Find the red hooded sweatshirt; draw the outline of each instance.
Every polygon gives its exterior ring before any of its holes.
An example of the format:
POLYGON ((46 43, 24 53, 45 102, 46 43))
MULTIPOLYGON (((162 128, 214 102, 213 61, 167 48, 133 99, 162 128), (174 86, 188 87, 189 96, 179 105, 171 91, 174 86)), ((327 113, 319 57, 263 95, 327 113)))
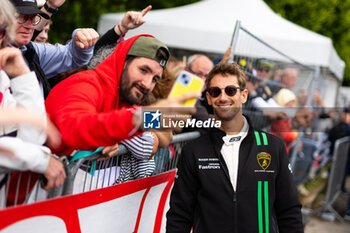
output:
POLYGON ((62 135, 62 144, 59 149, 53 150, 55 154, 70 154, 74 149, 83 150, 94 150, 98 147, 103 146, 110 146, 120 142, 121 140, 128 139, 132 136, 139 135, 138 132, 133 135, 129 135, 134 128, 132 121, 133 111, 126 107, 121 107, 119 100, 119 92, 120 80, 124 66, 126 55, 128 51, 138 37, 143 36, 154 37, 150 35, 138 35, 122 42, 118 45, 113 53, 93 70, 84 71, 76 74, 63 81, 53 88, 45 102, 47 111, 50 118, 60 131, 62 135))

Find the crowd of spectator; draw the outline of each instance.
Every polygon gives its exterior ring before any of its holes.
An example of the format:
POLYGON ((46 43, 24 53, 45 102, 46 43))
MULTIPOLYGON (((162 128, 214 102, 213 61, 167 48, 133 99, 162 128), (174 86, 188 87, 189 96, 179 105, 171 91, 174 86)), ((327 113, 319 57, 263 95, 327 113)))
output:
MULTIPOLYGON (((161 108, 163 114, 178 114, 189 113, 194 118, 203 121, 214 117, 213 107, 208 104, 206 85, 200 93, 193 93, 174 98, 167 98, 173 84, 180 71, 185 70, 199 77, 205 82, 215 64, 206 54, 193 54, 185 62, 171 56, 167 46, 151 35, 138 35, 126 40, 124 38, 128 31, 143 25, 146 21, 143 17, 152 9, 151 5, 140 11, 128 11, 120 22, 100 37, 93 28, 79 28, 74 30, 70 41, 65 45, 49 43, 48 33, 53 22, 52 17, 66 0, 49 0, 39 9, 35 0, 0 0, 0 166, 19 171, 30 170, 44 175, 47 181, 43 188, 47 190, 61 186, 66 176, 63 164, 54 155, 70 155, 77 150, 94 150, 99 147, 104 147, 98 160, 108 159, 117 155, 119 143, 126 146, 130 153, 122 156, 120 164, 120 174, 115 183, 120 183, 152 175, 157 170, 162 169, 157 162, 162 157, 171 158, 171 148, 165 152, 157 148, 168 148, 174 133, 198 131, 203 135, 208 133, 208 129, 198 128, 175 129, 166 131, 144 131, 142 124, 142 109, 161 108), (183 109, 181 103, 191 98, 198 98, 194 109, 183 109)), ((248 95, 243 108, 244 116, 249 117, 251 126, 258 130, 264 130, 281 138, 290 156, 295 149, 301 159, 304 156, 311 158, 310 164, 304 168, 305 175, 309 172, 315 150, 310 150, 307 142, 296 143, 300 129, 311 128, 311 132, 315 132, 318 126, 312 119, 330 118, 336 122, 336 111, 327 111, 318 89, 312 93, 312 106, 307 106, 308 93, 304 88, 297 90, 296 85, 302 72, 294 67, 277 66, 274 62, 261 58, 250 62, 236 55, 233 59, 244 72, 248 95)), ((331 156, 335 140, 349 134, 349 109, 340 114, 340 123, 329 129, 330 153, 331 156)), ((230 47, 226 53, 214 62, 222 64, 229 62, 230 47)), ((307 136, 316 143, 318 139, 316 134, 307 136)), ((15 173, 11 179, 17 178, 15 173)))

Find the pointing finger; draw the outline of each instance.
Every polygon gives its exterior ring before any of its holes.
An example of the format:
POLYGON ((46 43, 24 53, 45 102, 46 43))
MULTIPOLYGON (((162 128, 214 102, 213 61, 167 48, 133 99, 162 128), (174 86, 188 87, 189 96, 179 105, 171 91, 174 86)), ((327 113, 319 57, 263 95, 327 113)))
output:
POLYGON ((148 6, 144 9, 141 11, 143 17, 144 16, 152 9, 152 6, 150 5, 148 6))

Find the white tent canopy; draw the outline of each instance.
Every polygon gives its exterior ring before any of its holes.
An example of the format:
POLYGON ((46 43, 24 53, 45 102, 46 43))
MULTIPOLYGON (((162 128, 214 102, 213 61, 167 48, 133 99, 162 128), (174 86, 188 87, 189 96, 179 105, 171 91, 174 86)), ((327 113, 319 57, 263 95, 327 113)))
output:
MULTIPOLYGON (((299 26, 284 19, 275 13, 261 0, 204 0, 197 3, 169 9, 157 10, 151 10, 145 17, 147 22, 137 29, 128 32, 127 37, 143 33, 152 34, 170 47, 216 53, 224 53, 230 44, 235 25, 237 20, 241 20, 242 26, 261 39, 301 63, 308 65, 316 65, 325 67, 332 71, 339 80, 342 80, 345 64, 338 56, 332 44, 332 39, 318 34, 299 26)), ((99 32, 104 33, 122 19, 124 13, 108 14, 102 15, 99 24, 99 32)), ((249 51, 249 55, 259 58, 263 57, 268 58, 277 58, 261 50, 257 49, 253 51, 249 51)), ((239 50, 239 43, 236 48, 239 50)))

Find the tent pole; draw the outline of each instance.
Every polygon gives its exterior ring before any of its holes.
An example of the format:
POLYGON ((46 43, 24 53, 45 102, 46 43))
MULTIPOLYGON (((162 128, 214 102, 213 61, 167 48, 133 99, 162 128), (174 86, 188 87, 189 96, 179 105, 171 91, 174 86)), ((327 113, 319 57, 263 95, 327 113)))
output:
POLYGON ((233 63, 233 59, 235 52, 235 48, 237 44, 238 39, 239 31, 241 27, 241 21, 237 20, 236 23, 234 31, 232 36, 231 43, 231 48, 232 46, 230 57, 231 55, 230 61, 229 59, 229 63, 233 63))

